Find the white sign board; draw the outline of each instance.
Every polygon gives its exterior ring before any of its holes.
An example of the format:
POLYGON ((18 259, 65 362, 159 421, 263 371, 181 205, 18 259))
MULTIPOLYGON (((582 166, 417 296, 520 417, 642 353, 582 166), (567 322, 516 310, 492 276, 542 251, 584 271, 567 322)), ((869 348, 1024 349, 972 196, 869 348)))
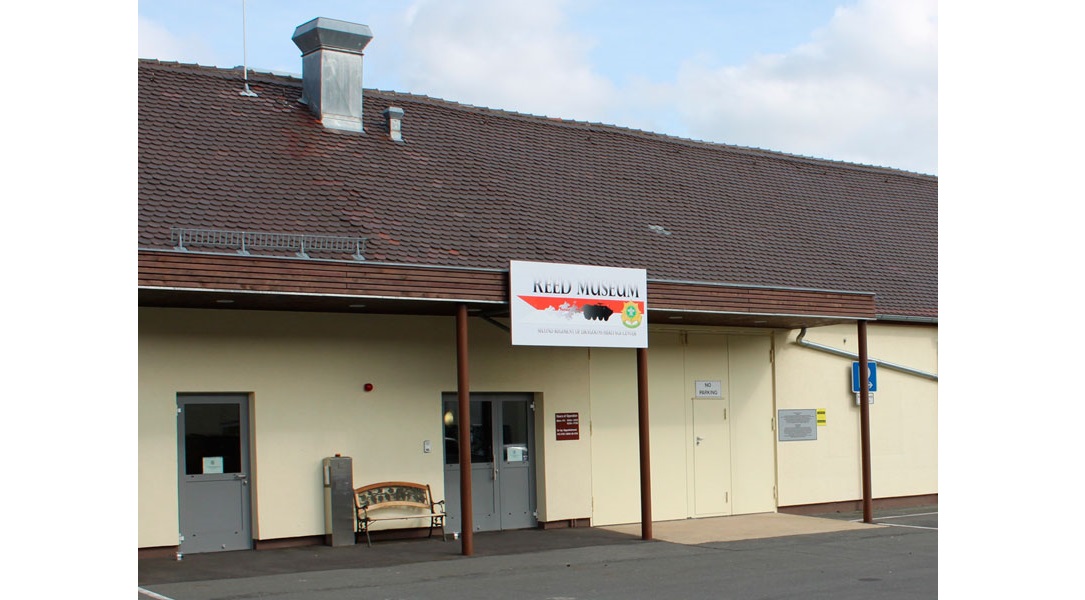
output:
POLYGON ((698 398, 718 398, 722 397, 722 382, 719 380, 695 380, 696 396, 698 398))
POLYGON ((637 348, 646 348, 648 344, 646 269, 635 269, 518 261, 510 261, 510 299, 513 345, 637 348))

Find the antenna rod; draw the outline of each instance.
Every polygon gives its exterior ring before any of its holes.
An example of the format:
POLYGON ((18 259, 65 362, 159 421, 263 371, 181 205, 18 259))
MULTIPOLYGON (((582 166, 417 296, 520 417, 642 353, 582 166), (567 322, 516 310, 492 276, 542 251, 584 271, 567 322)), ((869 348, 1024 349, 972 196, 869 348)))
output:
POLYGON ((247 44, 246 19, 245 0, 242 0, 243 16, 243 74, 245 83, 244 86, 244 90, 239 93, 243 96, 255 97, 258 95, 249 88, 249 86, 247 79, 247 44))

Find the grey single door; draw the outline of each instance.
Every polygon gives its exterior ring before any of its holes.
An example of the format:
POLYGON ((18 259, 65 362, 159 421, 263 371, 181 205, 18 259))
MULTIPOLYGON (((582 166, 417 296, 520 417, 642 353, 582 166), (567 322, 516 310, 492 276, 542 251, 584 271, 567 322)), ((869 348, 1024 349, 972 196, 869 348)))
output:
MULTIPOLYGON (((536 527, 535 507, 534 446, 534 420, 531 396, 527 394, 471 394, 471 411, 472 520, 475 532, 536 527)), ((460 463, 458 453, 458 403, 455 394, 445 394, 442 404, 445 456, 445 494, 449 531, 461 531, 460 486, 460 463)))
POLYGON ((251 548, 248 433, 248 397, 242 394, 228 395, 178 395, 178 439, 180 552, 197 553, 247 549, 251 548))
POLYGON ((495 444, 499 444, 497 479, 501 529, 519 529, 535 527, 537 523, 535 515, 535 482, 533 462, 534 441, 533 436, 533 410, 529 399, 503 399, 495 408, 495 422, 500 423, 500 431, 495 433, 495 444))

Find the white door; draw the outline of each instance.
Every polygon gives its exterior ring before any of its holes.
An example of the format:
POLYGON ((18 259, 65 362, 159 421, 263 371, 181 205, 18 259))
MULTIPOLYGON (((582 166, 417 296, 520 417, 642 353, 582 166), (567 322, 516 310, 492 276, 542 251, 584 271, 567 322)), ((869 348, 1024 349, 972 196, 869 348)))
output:
POLYGON ((775 487, 775 444, 772 376, 770 359, 771 339, 766 336, 748 336, 736 335, 729 337, 729 374, 730 408, 729 421, 733 424, 731 464, 732 472, 732 514, 746 514, 776 511, 775 487))
POLYGON ((730 501, 731 479, 730 432, 728 417, 728 402, 725 398, 693 399, 694 465, 694 504, 696 516, 721 515, 731 515, 730 501))

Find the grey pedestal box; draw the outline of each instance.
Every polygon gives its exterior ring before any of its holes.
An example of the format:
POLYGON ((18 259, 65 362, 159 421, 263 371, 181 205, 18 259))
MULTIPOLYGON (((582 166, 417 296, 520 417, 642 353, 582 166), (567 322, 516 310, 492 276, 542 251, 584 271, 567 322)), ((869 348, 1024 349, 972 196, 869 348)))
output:
POLYGON ((323 459, 324 502, 325 512, 325 544, 332 546, 354 545, 355 541, 355 517, 354 510, 352 461, 350 457, 335 456, 323 459))

